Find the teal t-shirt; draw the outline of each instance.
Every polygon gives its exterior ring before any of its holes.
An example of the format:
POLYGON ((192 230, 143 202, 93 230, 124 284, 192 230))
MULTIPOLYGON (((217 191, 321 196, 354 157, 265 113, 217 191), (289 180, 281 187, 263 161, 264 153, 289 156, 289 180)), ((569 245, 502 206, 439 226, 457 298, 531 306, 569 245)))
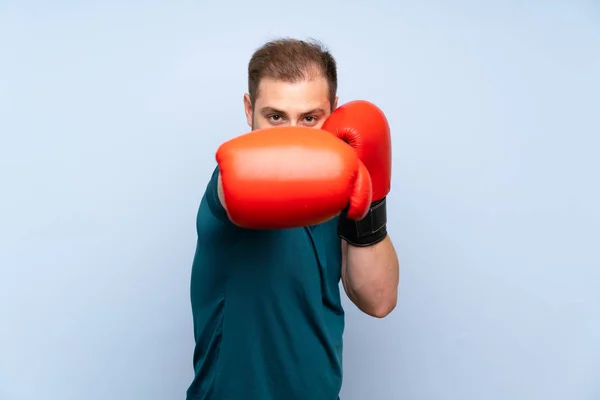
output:
POLYGON ((336 231, 337 218, 320 225, 303 228, 280 230, 251 230, 239 228, 230 222, 218 199, 217 190, 218 169, 215 169, 199 208, 197 223, 198 242, 192 268, 191 285, 191 300, 194 324, 195 348, 193 360, 195 376, 187 392, 187 400, 337 400, 342 382, 342 338, 344 327, 344 312, 341 304, 339 284, 341 275, 341 243, 336 231))

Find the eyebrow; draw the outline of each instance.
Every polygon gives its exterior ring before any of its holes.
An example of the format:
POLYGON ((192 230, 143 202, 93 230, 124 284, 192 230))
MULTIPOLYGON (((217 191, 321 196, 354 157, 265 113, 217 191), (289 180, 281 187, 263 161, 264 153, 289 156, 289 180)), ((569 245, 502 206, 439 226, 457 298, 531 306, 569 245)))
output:
MULTIPOLYGON (((284 115, 287 115, 287 113, 283 111, 275 109, 275 108, 266 106, 268 107, 264 107, 261 109, 261 113, 272 113, 284 115)), ((325 113, 324 109, 320 108, 317 108, 306 112, 304 112, 300 115, 317 114, 323 114, 325 113)))

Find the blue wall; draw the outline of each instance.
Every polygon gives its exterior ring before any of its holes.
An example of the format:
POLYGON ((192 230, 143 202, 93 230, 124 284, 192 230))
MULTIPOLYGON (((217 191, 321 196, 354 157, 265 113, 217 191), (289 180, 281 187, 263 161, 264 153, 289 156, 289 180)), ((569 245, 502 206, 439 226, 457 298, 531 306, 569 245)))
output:
POLYGON ((394 172, 388 224, 401 259, 400 305, 390 317, 380 321, 362 315, 348 302, 343 400, 413 400, 588 400, 600 398, 600 174, 600 6, 594 1, 475 2, 403 1, 289 3, 260 1, 215 6, 217 2, 55 2, 3 0, 0 9, 0 396, 1 400, 57 399, 182 399, 192 376, 192 333, 188 286, 195 241, 195 212, 214 163, 214 151, 220 142, 246 131, 242 105, 246 65, 252 51, 264 41, 280 35, 319 38, 331 48, 340 63, 340 102, 364 97, 386 110, 393 129, 394 172))

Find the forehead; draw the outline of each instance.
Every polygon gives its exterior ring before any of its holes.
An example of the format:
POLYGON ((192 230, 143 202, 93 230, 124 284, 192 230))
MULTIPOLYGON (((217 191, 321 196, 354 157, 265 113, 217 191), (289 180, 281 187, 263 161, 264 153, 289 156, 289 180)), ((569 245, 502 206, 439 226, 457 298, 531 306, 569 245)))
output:
POLYGON ((291 113, 296 112, 301 113, 307 110, 319 108, 329 109, 329 96, 328 83, 325 77, 321 76, 309 78, 295 82, 289 82, 267 78, 263 78, 260 83, 258 89, 258 96, 255 103, 255 108, 270 107, 291 113))

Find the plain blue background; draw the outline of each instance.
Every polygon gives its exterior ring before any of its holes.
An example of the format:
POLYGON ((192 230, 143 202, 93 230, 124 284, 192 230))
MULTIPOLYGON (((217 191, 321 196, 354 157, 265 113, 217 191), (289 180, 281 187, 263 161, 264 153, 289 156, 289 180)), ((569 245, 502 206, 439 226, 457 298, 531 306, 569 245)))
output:
POLYGON ((214 164, 214 153, 220 142, 247 131, 242 106, 248 58, 262 42, 279 36, 316 37, 330 47, 339 62, 341 103, 359 98, 375 102, 387 113, 393 130, 393 188, 390 196, 389 229, 397 247, 402 268, 399 305, 390 317, 379 321, 360 314, 348 301, 343 400, 590 400, 600 398, 600 191, 599 187, 600 111, 600 7, 597 1, 380 1, 296 2, 254 1, 157 1, 55 2, 2 0, 0 10, 0 400, 182 399, 192 376, 192 332, 188 281, 195 243, 195 213, 214 164))

